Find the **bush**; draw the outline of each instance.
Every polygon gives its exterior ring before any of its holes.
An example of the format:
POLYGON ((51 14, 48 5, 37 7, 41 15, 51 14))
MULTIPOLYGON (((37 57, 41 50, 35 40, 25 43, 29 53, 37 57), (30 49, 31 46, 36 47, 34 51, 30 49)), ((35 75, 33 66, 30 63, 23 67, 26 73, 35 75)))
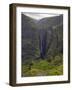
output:
POLYGON ((62 55, 56 55, 54 58, 54 60, 52 60, 52 63, 55 65, 59 65, 63 64, 63 59, 62 55))

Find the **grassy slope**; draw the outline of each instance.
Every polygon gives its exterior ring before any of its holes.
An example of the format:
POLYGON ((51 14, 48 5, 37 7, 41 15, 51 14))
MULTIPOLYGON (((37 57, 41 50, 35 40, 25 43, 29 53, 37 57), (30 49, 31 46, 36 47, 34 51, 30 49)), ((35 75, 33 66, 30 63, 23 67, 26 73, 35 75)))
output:
POLYGON ((37 61, 32 60, 31 64, 32 63, 31 67, 30 64, 22 64, 22 76, 45 76, 58 75, 62 75, 63 73, 63 59, 62 61, 63 58, 61 54, 59 55, 55 55, 57 56, 53 57, 50 59, 49 60, 45 59, 44 60, 40 59, 37 61))

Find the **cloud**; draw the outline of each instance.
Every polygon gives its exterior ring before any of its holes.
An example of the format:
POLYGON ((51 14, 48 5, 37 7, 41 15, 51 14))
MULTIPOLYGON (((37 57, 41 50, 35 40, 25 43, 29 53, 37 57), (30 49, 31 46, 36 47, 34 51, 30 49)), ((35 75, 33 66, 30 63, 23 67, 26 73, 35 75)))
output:
POLYGON ((33 13, 29 12, 31 13, 22 13, 25 15, 34 19, 39 20, 46 17, 50 17, 59 16, 61 14, 57 14, 47 13, 33 13))

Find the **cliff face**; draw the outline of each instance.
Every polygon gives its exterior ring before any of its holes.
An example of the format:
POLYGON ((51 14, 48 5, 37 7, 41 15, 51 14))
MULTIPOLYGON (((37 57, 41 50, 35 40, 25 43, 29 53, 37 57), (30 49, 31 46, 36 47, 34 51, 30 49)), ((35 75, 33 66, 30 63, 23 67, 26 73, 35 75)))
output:
POLYGON ((46 58, 50 58, 50 57, 55 55, 59 53, 63 53, 63 17, 62 15, 53 17, 47 17, 40 20, 35 20, 31 18, 28 18, 30 17, 24 15, 23 13, 21 19, 22 23, 21 21, 22 29, 21 27, 22 33, 21 32, 22 36, 22 42, 21 40, 22 46, 21 48, 22 52, 22 62, 25 62, 29 60, 37 60, 38 58, 42 58, 42 59, 46 58))

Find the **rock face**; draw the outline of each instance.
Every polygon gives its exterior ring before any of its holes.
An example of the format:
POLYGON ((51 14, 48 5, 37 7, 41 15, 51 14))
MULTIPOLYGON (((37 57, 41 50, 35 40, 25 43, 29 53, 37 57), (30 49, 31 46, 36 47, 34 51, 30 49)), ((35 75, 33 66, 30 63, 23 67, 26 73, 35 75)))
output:
POLYGON ((43 59, 48 58, 55 55, 59 53, 63 53, 63 17, 62 15, 53 17, 47 17, 40 20, 35 20, 23 14, 22 15, 21 19, 22 23, 21 21, 22 29, 21 28, 22 32, 22 42, 21 40, 22 46, 22 50, 21 48, 22 52, 22 61, 23 63, 30 60, 37 60, 39 58, 43 59))

